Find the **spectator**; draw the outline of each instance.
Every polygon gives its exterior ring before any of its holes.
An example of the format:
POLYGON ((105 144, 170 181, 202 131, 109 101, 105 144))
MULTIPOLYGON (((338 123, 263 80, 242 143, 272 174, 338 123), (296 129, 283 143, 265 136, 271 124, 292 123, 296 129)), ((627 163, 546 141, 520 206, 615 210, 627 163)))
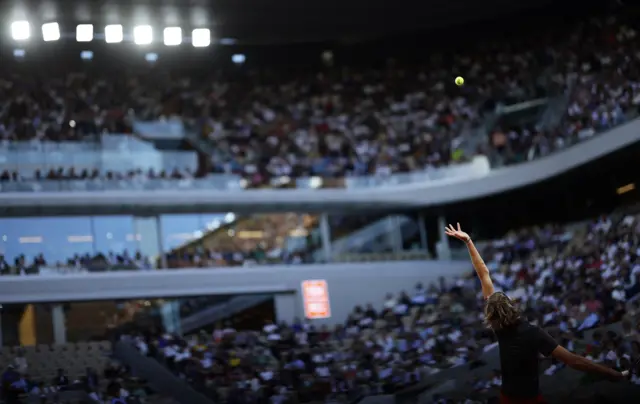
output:
MULTIPOLYGON (((177 79, 173 73, 159 68, 139 74, 131 71, 114 83, 97 71, 39 77, 43 90, 31 92, 29 82, 18 74, 7 75, 0 88, 7 102, 0 115, 0 144, 9 145, 16 141, 31 142, 35 148, 43 141, 92 142, 99 133, 132 133, 134 121, 182 122, 212 145, 211 172, 241 174, 248 186, 281 185, 290 178, 316 176, 327 178, 369 176, 385 178, 394 173, 431 170, 472 159, 473 153, 462 145, 482 126, 483 113, 492 106, 513 104, 551 94, 561 88, 571 97, 566 116, 559 127, 544 129, 531 125, 497 128, 490 136, 493 150, 509 163, 536 158, 568 146, 625 121, 638 108, 638 73, 633 62, 638 37, 621 12, 617 20, 599 18, 584 26, 564 23, 555 31, 567 40, 550 40, 536 31, 525 48, 508 41, 490 44, 495 52, 475 49, 415 66, 391 60, 385 68, 363 68, 327 67, 319 72, 276 71, 227 74, 221 71, 191 80, 177 79), (450 81, 452 71, 465 71, 470 84, 461 89, 450 81), (615 31, 613 43, 601 39, 615 31)), ((202 175, 182 170, 158 173, 133 170, 126 173, 101 172, 95 167, 48 170, 31 173, 8 171, 0 173, 0 181, 17 183, 32 180, 143 181, 149 178, 189 178, 202 175)))
POLYGON ((16 404, 20 403, 20 394, 24 391, 22 387, 22 379, 19 373, 15 369, 11 364, 2 374, 2 384, 3 396, 7 403, 8 404, 16 404))
POLYGON ((24 356, 24 349, 20 349, 19 351, 18 349, 17 355, 14 361, 14 367, 17 372, 22 375, 23 375, 27 374, 28 370, 28 364, 27 360, 24 356))
POLYGON ((57 370, 57 375, 53 380, 52 385, 58 389, 59 390, 65 390, 69 387, 70 383, 68 378, 65 374, 65 370, 61 368, 57 370))

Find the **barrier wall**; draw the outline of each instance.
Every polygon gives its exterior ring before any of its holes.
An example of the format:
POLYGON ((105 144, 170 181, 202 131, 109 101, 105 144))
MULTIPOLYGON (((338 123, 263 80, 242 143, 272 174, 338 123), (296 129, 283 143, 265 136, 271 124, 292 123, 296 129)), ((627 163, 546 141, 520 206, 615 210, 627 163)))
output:
MULTIPOLYGON (((176 168, 181 169, 189 168, 194 172, 197 168, 197 154, 192 151, 162 151, 155 149, 152 143, 143 141, 128 135, 101 135, 94 143, 68 142, 53 143, 44 141, 40 143, 20 142, 4 146, 0 145, 0 166, 3 170, 20 171, 23 176, 27 178, 31 177, 36 170, 44 171, 43 176, 49 170, 63 168, 67 170, 73 167, 79 174, 83 169, 90 170, 97 169, 102 173, 109 171, 122 173, 130 170, 141 169, 145 171, 152 169, 157 172, 164 170, 170 171, 176 168)), ((43 191, 49 191, 46 187, 43 191)), ((5 193, 11 190, 5 189, 5 193)))
POLYGON ((227 190, 166 190, 144 191, 8 193, 0 193, 0 214, 27 215, 55 214, 59 215, 118 214, 124 213, 145 215, 161 213, 197 213, 232 211, 237 213, 263 211, 343 212, 358 211, 365 209, 388 209, 413 208, 444 204, 488 196, 535 183, 555 176, 640 141, 640 120, 635 120, 563 151, 535 161, 501 169, 486 171, 480 167, 487 167, 478 160, 478 175, 472 174, 452 178, 430 179, 406 183, 399 181, 394 185, 388 181, 373 187, 343 189, 227 190))
POLYGON ((331 308, 331 318, 325 322, 342 322, 356 305, 371 303, 380 308, 387 292, 412 291, 417 282, 429 283, 443 276, 448 277, 467 273, 472 270, 469 261, 405 261, 407 262, 331 264, 288 266, 284 265, 229 269, 196 269, 80 274, 28 276, 0 276, 0 304, 50 302, 86 301, 143 298, 218 295, 295 293, 298 298, 293 301, 296 305, 287 316, 301 316, 304 311, 301 290, 302 282, 310 280, 323 280, 327 282, 331 308))

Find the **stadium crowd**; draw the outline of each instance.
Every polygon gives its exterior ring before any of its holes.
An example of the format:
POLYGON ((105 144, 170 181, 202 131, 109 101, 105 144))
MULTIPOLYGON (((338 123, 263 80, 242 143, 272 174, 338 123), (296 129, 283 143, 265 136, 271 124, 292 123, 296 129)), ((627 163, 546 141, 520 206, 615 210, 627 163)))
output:
MULTIPOLYGON (((479 128, 487 110, 499 103, 515 103, 550 94, 543 84, 547 75, 569 98, 561 123, 550 130, 535 126, 491 130, 490 149, 512 163, 542 156, 590 137, 635 115, 640 101, 636 31, 619 21, 600 20, 569 33, 551 47, 542 37, 526 51, 497 46, 491 54, 459 56, 446 65, 411 67, 392 63, 387 70, 327 70, 320 74, 286 75, 253 74, 238 80, 178 80, 161 70, 145 76, 108 79, 78 74, 27 81, 16 75, 0 80, 0 143, 94 139, 100 133, 131 133, 134 119, 153 120, 179 116, 215 147, 212 157, 213 171, 254 176, 317 176, 385 175, 453 164, 471 157, 463 150, 465 135, 479 128), (451 72, 466 72, 468 87, 453 87, 451 72)), ((175 373, 211 397, 234 403, 272 403, 307 402, 323 397, 343 402, 364 395, 394 393, 446 369, 459 366, 483 366, 482 353, 495 347, 495 337, 483 326, 482 303, 474 276, 389 294, 380 304, 369 303, 355 308, 344 324, 322 328, 305 321, 266 324, 258 333, 219 326, 214 332, 188 336, 140 334, 135 337, 138 350, 161 360, 175 373)), ((521 229, 487 244, 483 252, 497 288, 507 291, 533 323, 551 329, 566 346, 577 349, 588 330, 621 320, 621 334, 593 333, 593 341, 580 348, 595 360, 620 367, 640 353, 640 305, 625 303, 640 293, 640 217, 611 215, 574 228, 551 227, 521 229)), ((54 169, 27 177, 15 171, 0 171, 0 182, 47 179, 124 180, 142 178, 192 178, 187 171, 107 173, 54 169)), ((258 249, 248 254, 237 251, 218 252, 203 250, 183 255, 173 252, 164 257, 170 267, 228 265, 268 261, 268 252, 258 249)), ((76 256, 56 266, 100 271, 106 268, 151 269, 152 263, 140 253, 76 256)), ((20 359, 6 373, 4 390, 43 396, 43 390, 54 394, 72 384, 63 373, 51 384, 30 380, 20 359)), ((42 255, 29 262, 21 255, 12 265, 0 255, 0 273, 23 274, 48 264, 42 255)), ((497 372, 488 380, 475 379, 473 388, 481 392, 501 385, 497 372)), ((90 370, 78 388, 96 395, 97 374, 90 370)), ((125 369, 116 367, 109 379, 129 379, 125 369)), ((122 397, 121 385, 113 385, 107 394, 122 397)), ((306 256, 293 254, 291 263, 305 262, 306 256)), ((554 363, 545 371, 550 376, 561 369, 554 363)))
POLYGON ((286 252, 274 247, 268 249, 266 245, 259 245, 253 248, 247 247, 239 243, 234 245, 235 248, 228 247, 220 250, 213 250, 208 248, 198 247, 193 252, 188 252, 175 250, 165 254, 168 268, 200 268, 215 267, 248 266, 272 264, 276 264, 281 263, 294 265, 312 262, 311 249, 303 249, 290 252, 286 252))
MULTIPOLYGON (((131 122, 180 117, 206 141, 211 142, 213 172, 237 173, 249 178, 382 175, 437 167, 469 159, 475 152, 463 147, 470 133, 478 133, 487 112, 499 104, 510 104, 565 92, 571 98, 563 121, 553 128, 541 129, 536 126, 490 129, 490 149, 480 148, 484 154, 497 152, 510 164, 545 155, 627 120, 627 115, 635 115, 638 103, 637 34, 621 17, 578 24, 565 24, 551 35, 534 34, 525 47, 513 46, 522 39, 491 44, 493 53, 474 50, 415 66, 396 61, 381 69, 327 67, 319 72, 237 72, 227 78, 222 72, 192 80, 158 69, 126 77, 102 77, 96 70, 90 74, 60 74, 49 72, 34 83, 15 73, 0 82, 0 94, 5 101, 0 113, 0 145, 20 141, 92 140, 95 133, 131 133, 131 122), (453 85, 451 72, 462 72, 468 84, 460 88, 453 85)), ((97 171, 35 173, 34 178, 96 178, 97 171)), ((138 172, 102 174, 116 178, 163 176, 138 172)), ((7 172, 2 175, 3 181, 16 181, 31 174, 7 172)), ((165 173, 165 177, 178 178, 189 173, 165 173)))
POLYGON ((104 131, 111 133, 131 133, 130 103, 135 101, 139 95, 127 85, 128 78, 119 76, 89 77, 81 73, 66 72, 60 75, 50 68, 35 74, 32 70, 27 74, 17 71, 7 71, 0 82, 0 99, 4 100, 0 112, 0 143, 6 144, 16 141, 27 141, 36 142, 44 140, 57 141, 86 141, 95 140, 95 135, 104 131))
MULTIPOLYGON (((292 324, 268 322, 260 332, 237 331, 228 325, 216 328, 212 334, 202 333, 183 338, 167 334, 156 336, 138 336, 137 345, 144 353, 156 356, 180 376, 187 379, 210 396, 230 400, 260 401, 269 398, 278 402, 307 401, 321 396, 340 401, 371 394, 393 393, 417 383, 430 375, 452 367, 467 366, 471 369, 483 366, 482 353, 495 347, 495 338, 483 323, 482 301, 475 276, 448 282, 444 280, 426 287, 418 284, 414 291, 388 295, 381 305, 370 304, 355 308, 345 323, 334 327, 317 327, 306 321, 297 321, 292 324)), ((550 330, 563 344, 578 351, 583 350, 596 360, 622 366, 632 349, 638 349, 638 303, 633 303, 628 310, 626 303, 640 292, 640 216, 628 215, 606 216, 571 229, 552 226, 515 231, 484 246, 484 256, 491 269, 496 287, 504 290, 519 303, 526 317, 532 322, 550 330), (622 320, 623 338, 596 333, 592 344, 581 345, 586 331, 622 320)), ((473 389, 484 392, 500 385, 499 373, 494 373, 490 380, 473 380, 473 389)), ((551 375, 561 368, 553 362, 545 372, 551 375)))
POLYGON ((82 272, 98 272, 122 270, 144 270, 153 269, 153 265, 150 259, 138 251, 130 253, 126 250, 119 254, 113 252, 109 252, 104 254, 100 253, 95 255, 87 254, 82 255, 77 254, 63 262, 49 263, 42 253, 30 260, 24 255, 16 256, 12 264, 5 259, 4 255, 0 254, 0 275, 24 275, 41 273, 43 271, 51 270, 61 273, 67 272, 71 273, 82 272))
POLYGON ((571 45, 561 51, 563 67, 554 81, 562 82, 566 89, 568 100, 566 112, 559 123, 550 128, 542 128, 537 121, 522 125, 498 127, 493 130, 490 137, 492 149, 501 156, 506 164, 512 164, 545 156, 553 152, 568 147, 638 116, 640 104, 640 72, 637 68, 638 56, 636 52, 639 39, 633 25, 622 24, 614 19, 603 19, 592 26, 588 35, 574 36, 571 45), (578 41, 586 45, 578 46, 578 41))
MULTIPOLYGON (((345 323, 334 327, 317 327, 306 321, 297 321, 292 324, 267 323, 260 332, 236 331, 230 326, 217 327, 212 334, 201 333, 183 338, 167 334, 137 336, 137 345, 144 353, 156 356, 175 372, 211 397, 235 401, 308 401, 319 396, 341 401, 369 394, 393 393, 415 384, 431 375, 452 367, 467 366, 471 369, 483 366, 482 353, 495 347, 493 336, 482 322, 482 301, 475 277, 471 276, 447 282, 443 279, 427 287, 418 284, 414 290, 387 295, 381 303, 356 307, 345 323)), ((640 293, 640 215, 613 214, 582 224, 568 227, 550 226, 513 231, 501 239, 486 243, 482 248, 496 286, 518 301, 529 320, 550 330, 563 345, 610 365, 624 366, 629 356, 635 357, 640 342, 639 303, 625 304, 640 293), (585 340, 586 331, 621 320, 621 331, 617 334, 595 332, 591 342, 585 340)), ((68 265, 90 267, 98 264, 142 267, 145 259, 140 255, 123 254, 94 257, 75 257, 68 265)), ((474 379, 470 388, 479 393, 492 393, 500 382, 499 372, 488 379, 474 379)), ((551 376, 563 368, 553 362, 545 372, 551 376)), ((40 265, 47 264, 43 257, 38 257, 40 265)))

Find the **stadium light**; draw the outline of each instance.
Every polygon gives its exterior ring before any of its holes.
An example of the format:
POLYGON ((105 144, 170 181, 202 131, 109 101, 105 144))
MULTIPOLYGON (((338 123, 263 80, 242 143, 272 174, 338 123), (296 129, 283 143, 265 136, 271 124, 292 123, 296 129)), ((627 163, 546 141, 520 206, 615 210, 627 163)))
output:
POLYGON ((164 35, 164 44, 167 46, 176 46, 182 44, 182 29, 179 27, 168 27, 164 29, 163 37, 164 35))
POLYGON ((76 30, 76 40, 79 42, 89 42, 93 40, 93 37, 94 29, 92 24, 78 24, 76 30))
POLYGON ((192 45, 195 47, 206 47, 210 45, 211 41, 211 34, 209 29, 200 28, 202 29, 194 29, 192 32, 192 45))
POLYGON ((246 56, 243 54, 236 54, 232 55, 232 62, 239 65, 244 63, 246 60, 246 56))
POLYGON ((57 22, 47 23, 42 25, 43 40, 48 42, 51 41, 55 41, 60 39, 60 28, 57 22))
POLYGON ((30 25, 28 21, 16 21, 11 24, 11 30, 13 39, 19 41, 25 40, 29 39, 30 35, 30 25))
POLYGON ((107 25, 105 28, 105 41, 108 43, 119 43, 123 41, 123 29, 122 25, 115 24, 117 25, 107 25))
POLYGON ((133 31, 134 41, 137 45, 144 45, 151 44, 153 39, 153 34, 152 27, 148 25, 144 25, 142 26, 136 26, 133 31))

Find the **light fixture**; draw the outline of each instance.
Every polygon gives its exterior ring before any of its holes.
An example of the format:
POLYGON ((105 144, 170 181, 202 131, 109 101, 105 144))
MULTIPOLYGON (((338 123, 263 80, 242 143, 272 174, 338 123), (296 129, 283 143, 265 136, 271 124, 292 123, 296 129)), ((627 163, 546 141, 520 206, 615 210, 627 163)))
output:
POLYGON ((123 41, 123 29, 122 25, 115 24, 113 25, 107 25, 105 28, 105 41, 108 43, 119 43, 123 41))
POLYGON ((57 22, 47 23, 42 25, 43 40, 48 42, 51 41, 55 41, 60 39, 60 28, 57 22))
POLYGON ((182 44, 182 29, 179 27, 168 27, 164 29, 163 35, 164 39, 164 44, 167 46, 176 46, 182 44))
POLYGON ((11 24, 11 30, 13 39, 19 41, 26 40, 30 38, 30 25, 28 21, 16 21, 11 24))
POLYGON ((153 37, 153 31, 151 26, 147 25, 143 25, 141 26, 136 26, 133 31, 134 42, 138 45, 147 45, 152 43, 153 37))
POLYGON ((194 29, 192 32, 192 45, 195 47, 206 47, 210 45, 211 41, 211 34, 209 29, 203 28, 198 29, 194 29))
POLYGON ((79 42, 89 42, 93 40, 94 28, 92 24, 79 24, 76 28, 76 40, 79 42))

